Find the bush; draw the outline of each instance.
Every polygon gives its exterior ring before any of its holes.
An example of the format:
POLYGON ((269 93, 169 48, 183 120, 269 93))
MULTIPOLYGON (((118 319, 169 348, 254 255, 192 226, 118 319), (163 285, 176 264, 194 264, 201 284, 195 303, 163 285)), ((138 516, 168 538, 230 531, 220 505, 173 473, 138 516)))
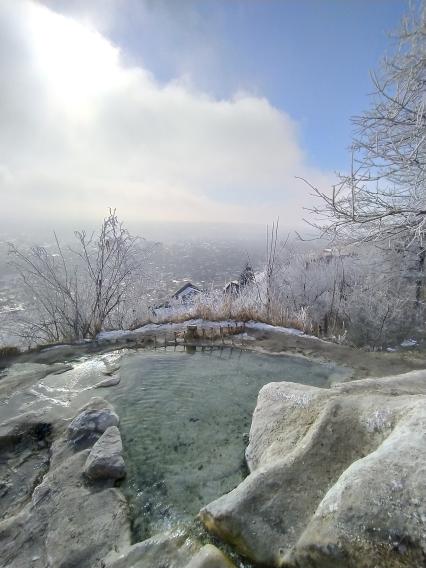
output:
POLYGON ((7 359, 18 356, 20 352, 19 348, 15 346, 5 346, 1 347, 0 345, 0 360, 5 359, 7 359))
POLYGON ((144 250, 139 244, 139 239, 130 235, 114 212, 110 210, 109 216, 105 218, 97 235, 88 236, 85 231, 75 232, 76 242, 74 247, 63 248, 55 234, 56 247, 54 251, 37 245, 28 251, 23 251, 11 244, 10 249, 23 286, 27 293, 29 309, 24 313, 29 315, 22 319, 20 335, 31 344, 50 342, 72 341, 96 336, 98 332, 106 326, 115 327, 123 323, 124 319, 131 311, 130 305, 142 279, 144 250))

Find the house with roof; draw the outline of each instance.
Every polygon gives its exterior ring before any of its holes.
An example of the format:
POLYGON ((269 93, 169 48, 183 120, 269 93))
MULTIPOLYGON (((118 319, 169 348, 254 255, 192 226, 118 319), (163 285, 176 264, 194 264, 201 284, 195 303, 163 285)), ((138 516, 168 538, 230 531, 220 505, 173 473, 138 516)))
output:
POLYGON ((223 291, 224 294, 232 295, 236 295, 240 292, 241 286, 240 282, 239 282, 235 280, 229 282, 224 286, 223 291))
POLYGON ((202 290, 190 282, 187 282, 172 295, 171 299, 180 301, 183 303, 187 303, 193 300, 193 298, 202 292, 202 290))
POLYGON ((178 311, 189 304, 191 304, 195 297, 202 292, 202 290, 190 282, 187 282, 182 286, 166 301, 151 308, 152 314, 158 316, 165 316, 169 313, 178 311), (178 304, 182 304, 181 308, 178 304))

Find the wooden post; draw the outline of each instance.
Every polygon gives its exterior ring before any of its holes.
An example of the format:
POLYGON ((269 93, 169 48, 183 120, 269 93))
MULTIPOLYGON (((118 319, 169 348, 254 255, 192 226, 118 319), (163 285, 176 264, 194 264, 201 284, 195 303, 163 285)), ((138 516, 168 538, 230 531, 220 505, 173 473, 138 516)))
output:
POLYGON ((197 326, 195 325, 188 325, 187 328, 186 335, 189 340, 198 338, 197 337, 197 326))

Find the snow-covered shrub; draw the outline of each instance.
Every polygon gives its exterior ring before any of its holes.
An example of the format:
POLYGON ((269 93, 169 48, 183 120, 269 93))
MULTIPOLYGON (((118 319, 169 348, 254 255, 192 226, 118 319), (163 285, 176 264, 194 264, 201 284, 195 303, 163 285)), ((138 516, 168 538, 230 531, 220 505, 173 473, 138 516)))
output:
POLYGON ((190 305, 171 301, 170 307, 156 320, 199 318, 214 320, 234 319, 242 321, 255 320, 297 329, 339 341, 347 341, 355 345, 377 348, 399 341, 410 334, 418 317, 418 307, 415 302, 415 287, 406 258, 393 251, 380 251, 372 247, 364 246, 354 250, 308 253, 286 248, 274 259, 273 269, 267 267, 256 273, 255 279, 241 286, 238 293, 225 293, 221 290, 211 290, 198 295, 190 305))
POLYGON ((21 315, 19 333, 28 343, 70 341, 96 336, 101 329, 127 327, 133 318, 131 304, 135 305, 135 297, 140 297, 140 286, 145 276, 146 249, 140 239, 131 235, 118 218, 115 211, 111 210, 104 220, 98 233, 75 232, 75 240, 72 246, 64 247, 55 235, 55 247, 32 246, 29 250, 10 245, 10 250, 26 299, 27 309, 21 315))

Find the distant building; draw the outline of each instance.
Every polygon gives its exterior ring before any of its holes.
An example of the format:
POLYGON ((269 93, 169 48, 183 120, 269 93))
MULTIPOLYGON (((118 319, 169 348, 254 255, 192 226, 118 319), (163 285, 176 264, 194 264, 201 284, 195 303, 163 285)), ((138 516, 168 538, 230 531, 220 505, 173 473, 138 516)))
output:
POLYGON ((231 282, 227 283, 223 289, 223 292, 226 294, 235 295, 239 293, 240 292, 241 286, 239 282, 237 281, 229 281, 231 282))
POLYGON ((181 287, 167 300, 150 308, 152 315, 157 316, 166 316, 172 312, 176 313, 180 310, 186 310, 185 305, 191 304, 195 297, 203 291, 189 281, 181 287), (179 306, 179 301, 183 305, 179 306))
POLYGON ((187 282, 172 295, 172 300, 178 300, 184 303, 187 303, 193 300, 194 297, 203 291, 197 287, 190 282, 187 282))

